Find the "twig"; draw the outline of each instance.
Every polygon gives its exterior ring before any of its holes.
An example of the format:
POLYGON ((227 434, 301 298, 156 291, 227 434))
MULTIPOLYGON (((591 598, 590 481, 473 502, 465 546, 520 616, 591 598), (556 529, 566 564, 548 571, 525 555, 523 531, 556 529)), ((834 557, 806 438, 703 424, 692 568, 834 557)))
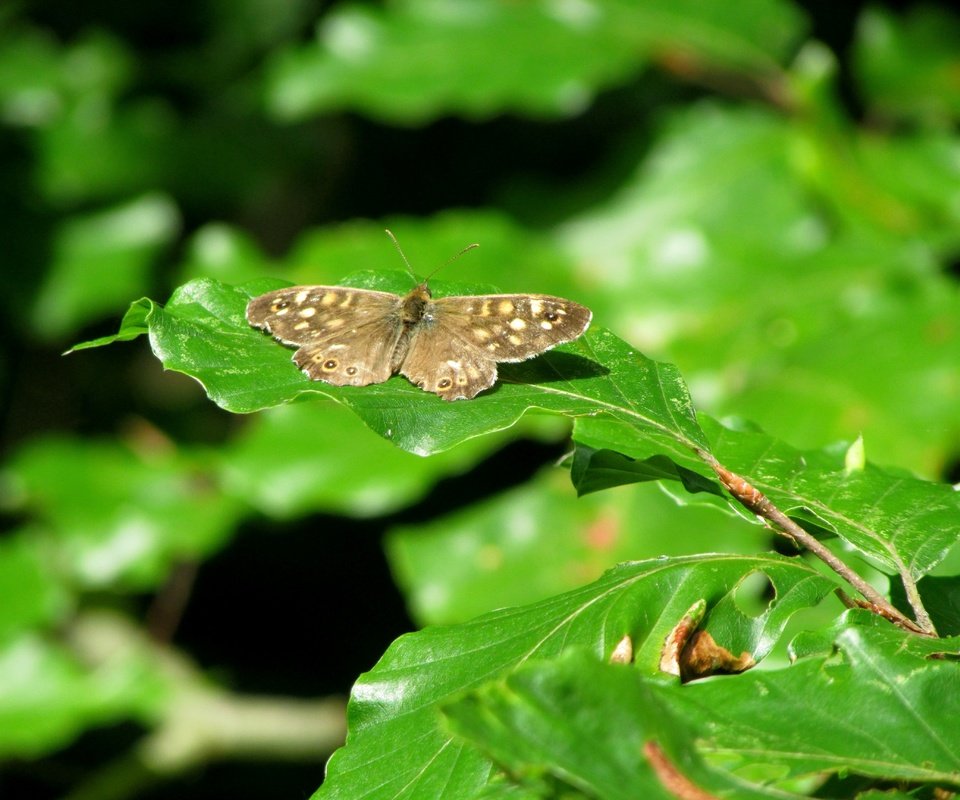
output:
POLYGON ((925 630, 936 634, 935 627, 931 619, 922 602, 916 582, 905 567, 900 573, 901 581, 904 587, 907 600, 914 612, 915 617, 917 621, 925 630))
POLYGON ((792 520, 778 508, 762 493, 740 476, 725 468, 711 454, 698 449, 697 454, 707 462, 733 497, 751 512, 775 525, 797 543, 818 557, 860 593, 868 601, 863 606, 882 616, 900 627, 915 633, 931 636, 935 635, 928 619, 915 622, 898 610, 868 583, 811 534, 792 520))

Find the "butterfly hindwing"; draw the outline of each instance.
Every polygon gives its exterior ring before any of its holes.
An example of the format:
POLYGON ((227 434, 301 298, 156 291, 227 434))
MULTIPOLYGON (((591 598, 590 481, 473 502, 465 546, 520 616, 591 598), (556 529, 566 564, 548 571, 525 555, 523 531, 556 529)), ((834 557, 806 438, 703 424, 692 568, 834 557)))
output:
POLYGON ((497 376, 496 362, 479 349, 445 330, 442 323, 414 332, 405 358, 400 369, 403 375, 426 391, 435 393, 445 400, 469 399, 495 383, 497 376))

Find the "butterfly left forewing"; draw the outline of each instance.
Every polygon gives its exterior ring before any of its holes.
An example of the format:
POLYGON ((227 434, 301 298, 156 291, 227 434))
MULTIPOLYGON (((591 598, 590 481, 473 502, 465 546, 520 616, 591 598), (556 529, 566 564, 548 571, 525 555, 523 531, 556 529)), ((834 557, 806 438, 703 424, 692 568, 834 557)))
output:
POLYGON ((310 378, 338 385, 362 386, 387 380, 393 372, 392 358, 403 329, 401 317, 402 298, 389 293, 335 286, 297 286, 260 295, 248 303, 246 317, 250 324, 268 331, 282 343, 299 347, 292 359, 310 378))

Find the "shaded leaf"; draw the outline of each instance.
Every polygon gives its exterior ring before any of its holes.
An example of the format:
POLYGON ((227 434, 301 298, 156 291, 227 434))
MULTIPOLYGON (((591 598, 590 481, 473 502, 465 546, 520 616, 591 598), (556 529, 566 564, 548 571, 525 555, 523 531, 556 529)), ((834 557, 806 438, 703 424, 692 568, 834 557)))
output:
POLYGON ((960 37, 960 18, 946 7, 930 6, 912 7, 901 14, 879 7, 865 9, 858 20, 853 54, 855 73, 872 112, 879 116, 915 120, 936 126, 946 125, 960 118, 960 88, 955 77, 958 66, 956 43, 960 37))
POLYGON ((220 546, 232 531, 242 506, 220 493, 197 458, 173 452, 136 452, 117 443, 51 438, 30 443, 5 466, 1 484, 4 506, 33 513, 51 530, 58 566, 85 587, 105 587, 119 584, 139 588, 148 587, 163 579, 174 562, 208 553, 220 546))
POLYGON ((0 646, 0 755, 7 757, 34 758, 64 746, 86 728, 132 717, 147 719, 155 712, 163 697, 164 685, 145 661, 122 653, 108 666, 89 672, 70 652, 31 633, 0 646))
POLYGON ((369 517, 388 513, 421 499, 442 478, 465 472, 504 443, 505 435, 476 438, 428 459, 405 452, 374 435, 351 411, 332 401, 294 403, 269 409, 250 421, 250 425, 227 448, 222 466, 223 490, 274 517, 287 518, 317 511, 359 517, 369 517))
POLYGON ((638 5, 614 0, 551 6, 464 2, 450 3, 397 2, 381 9, 352 3, 337 8, 322 21, 317 41, 291 49, 273 63, 266 86, 269 108, 281 118, 299 118, 329 109, 351 108, 396 122, 418 123, 451 111, 473 117, 488 117, 509 109, 530 115, 569 115, 581 112, 600 89, 621 82, 657 57, 669 63, 715 62, 730 70, 754 70, 769 77, 804 25, 794 7, 771 0, 756 0, 734 12, 719 3, 654 2, 638 5), (502 56, 491 65, 489 52, 496 51, 502 56))
POLYGON ((422 624, 461 622, 496 608, 533 602, 570 590, 600 576, 603 571, 624 560, 686 555, 720 550, 747 554, 769 549, 771 533, 727 514, 699 505, 682 508, 663 493, 625 489, 576 498, 565 472, 550 466, 522 486, 428 522, 392 529, 386 543, 391 566, 415 619, 422 624))
MULTIPOLYGON (((960 576, 955 575, 945 576, 931 576, 925 577, 916 584, 924 606, 929 612, 937 632, 942 636, 960 636, 960 576)), ((891 586, 891 599, 898 608, 905 609, 909 607, 902 584, 894 582, 891 586)))
MULTIPOLYGON (((783 511, 809 527, 835 533, 890 572, 919 578, 941 562, 957 541, 957 530, 960 525, 960 494, 950 486, 889 472, 868 463, 862 470, 847 471, 843 452, 833 448, 816 451, 800 451, 760 431, 725 427, 703 415, 700 421, 712 442, 711 452, 725 467, 744 477, 783 511)), ((621 453, 597 452, 592 448, 614 444, 619 431, 604 420, 581 419, 576 422, 574 438, 588 447, 574 458, 573 476, 579 488, 586 485, 590 491, 626 482, 671 479, 710 502, 723 493, 708 481, 690 475, 688 455, 684 462, 671 464, 658 457, 652 467, 649 458, 633 461, 621 453)))
POLYGON ((35 300, 31 316, 34 329, 42 336, 48 338, 60 337, 84 324, 115 311, 147 287, 149 270, 160 251, 171 243, 179 228, 179 215, 172 202, 162 195, 148 195, 98 213, 73 219, 61 227, 53 244, 52 263, 35 300))

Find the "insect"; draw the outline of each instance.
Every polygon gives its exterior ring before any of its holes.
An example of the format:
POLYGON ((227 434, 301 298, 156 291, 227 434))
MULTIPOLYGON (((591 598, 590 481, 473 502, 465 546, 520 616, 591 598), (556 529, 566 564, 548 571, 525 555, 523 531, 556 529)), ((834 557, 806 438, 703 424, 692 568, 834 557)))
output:
POLYGON ((588 308, 565 299, 541 294, 505 294, 433 298, 425 280, 404 296, 378 291, 336 286, 298 286, 270 292, 251 299, 245 312, 249 324, 267 331, 284 344, 297 347, 292 359, 309 378, 340 386, 361 386, 383 382, 397 372, 418 386, 447 400, 470 399, 497 382, 497 362, 517 362, 530 359, 556 346, 577 339, 588 327, 593 313, 588 308))

